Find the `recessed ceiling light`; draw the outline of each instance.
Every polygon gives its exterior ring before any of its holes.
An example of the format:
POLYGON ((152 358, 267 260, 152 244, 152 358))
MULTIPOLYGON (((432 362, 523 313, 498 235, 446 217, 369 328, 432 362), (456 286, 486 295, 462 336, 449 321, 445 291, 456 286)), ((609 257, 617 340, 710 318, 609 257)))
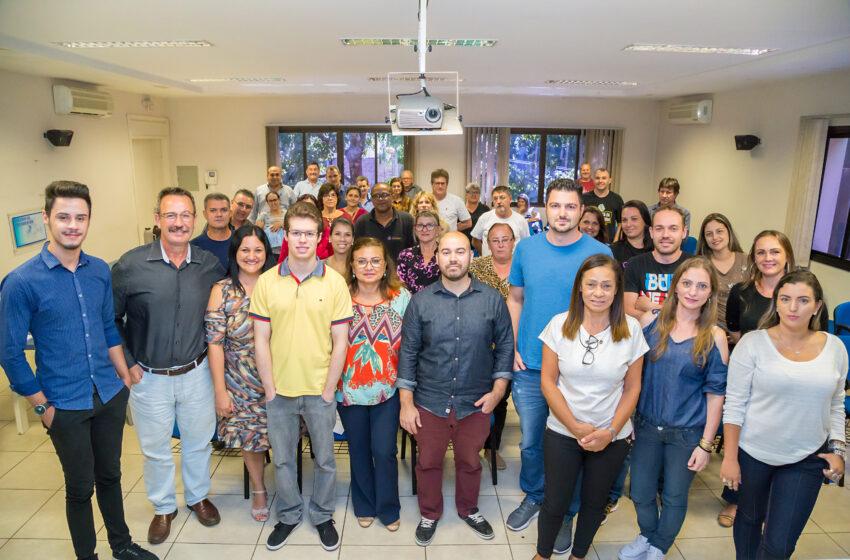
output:
POLYGON ((546 80, 546 84, 553 86, 560 86, 593 87, 634 87, 638 85, 638 82, 626 81, 594 80, 561 79, 563 80, 546 80))
POLYGON ((707 54, 727 54, 738 55, 757 56, 778 50, 774 48, 740 48, 681 45, 659 44, 633 44, 622 49, 626 51, 651 52, 678 53, 707 54))
MULTIPOLYGON (((418 39, 408 38, 342 38, 341 41, 344 46, 414 46, 418 44, 418 39)), ((499 41, 492 39, 432 39, 427 41, 430 46, 482 47, 494 47, 499 41)))
POLYGON ((155 48, 178 47, 209 47, 214 46, 209 41, 203 40, 173 40, 171 41, 79 41, 55 42, 52 44, 67 48, 155 48))
POLYGON ((281 77, 225 77, 223 78, 193 78, 188 80, 189 82, 196 83, 241 83, 245 84, 258 83, 278 83, 286 81, 281 77))

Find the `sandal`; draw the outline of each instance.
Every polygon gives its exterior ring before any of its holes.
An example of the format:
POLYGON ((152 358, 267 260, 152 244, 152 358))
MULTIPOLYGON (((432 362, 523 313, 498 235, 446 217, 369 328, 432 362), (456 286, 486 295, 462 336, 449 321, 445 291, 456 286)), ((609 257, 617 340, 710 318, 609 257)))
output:
POLYGON ((370 527, 373 523, 375 518, 373 517, 358 517, 357 519, 359 524, 361 528, 366 528, 370 527))
MULTIPOLYGON (((254 520, 258 522, 264 522, 268 521, 270 512, 267 504, 266 506, 257 509, 251 508, 251 515, 254 520)), ((268 495, 266 490, 255 490, 250 493, 255 494, 262 494, 266 496, 266 500, 268 503, 268 495)))

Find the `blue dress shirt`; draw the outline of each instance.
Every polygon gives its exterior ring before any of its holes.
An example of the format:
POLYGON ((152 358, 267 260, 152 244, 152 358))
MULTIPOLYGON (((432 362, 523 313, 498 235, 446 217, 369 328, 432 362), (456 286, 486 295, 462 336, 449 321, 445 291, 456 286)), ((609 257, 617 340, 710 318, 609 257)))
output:
POLYGON ((104 403, 116 395, 124 386, 108 357, 108 349, 122 343, 115 324, 110 269, 104 261, 81 252, 76 272, 66 269, 48 249, 46 242, 40 253, 8 274, 0 286, 0 362, 15 392, 27 397, 42 390, 48 400, 59 409, 76 410, 92 409, 94 388, 104 403), (32 370, 25 357, 24 350, 28 333, 32 334, 36 350, 36 373, 32 370))

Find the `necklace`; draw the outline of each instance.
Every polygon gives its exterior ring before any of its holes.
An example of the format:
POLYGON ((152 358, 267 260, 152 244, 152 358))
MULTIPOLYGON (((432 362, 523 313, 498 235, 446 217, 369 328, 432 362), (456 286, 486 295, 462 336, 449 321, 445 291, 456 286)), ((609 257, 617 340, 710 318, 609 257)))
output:
POLYGON ((777 341, 788 351, 792 352, 796 355, 800 355, 805 348, 808 338, 804 339, 800 349, 796 350, 789 344, 785 341, 784 341, 777 331, 776 335, 777 341))

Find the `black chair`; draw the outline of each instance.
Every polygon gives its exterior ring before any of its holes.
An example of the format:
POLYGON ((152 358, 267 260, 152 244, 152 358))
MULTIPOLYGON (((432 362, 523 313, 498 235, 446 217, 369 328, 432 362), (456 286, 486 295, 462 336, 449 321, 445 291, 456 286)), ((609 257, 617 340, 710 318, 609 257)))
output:
MULTIPOLYGON (((400 456, 403 461, 406 456, 407 440, 410 439, 411 457, 411 480, 412 494, 417 495, 417 482, 415 469, 417 458, 417 443, 415 438, 406 430, 402 428, 401 445, 401 452, 400 456)), ((488 437, 485 444, 485 449, 489 455, 489 460, 491 471, 492 484, 496 487, 498 478, 495 458, 496 450, 492 445, 491 438, 488 437)))

